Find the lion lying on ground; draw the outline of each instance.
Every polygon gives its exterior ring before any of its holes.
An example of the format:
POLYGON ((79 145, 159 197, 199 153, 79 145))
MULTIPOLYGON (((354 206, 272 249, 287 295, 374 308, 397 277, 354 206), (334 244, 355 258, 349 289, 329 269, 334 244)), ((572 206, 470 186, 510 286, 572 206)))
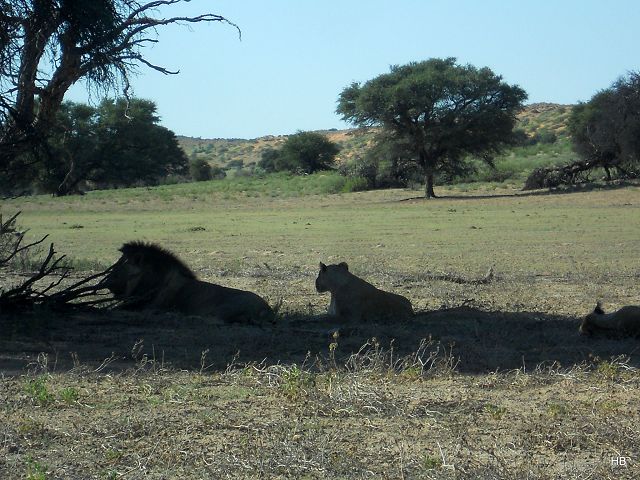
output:
POLYGON ((610 313, 605 313, 601 306, 601 302, 597 302, 596 306, 593 312, 584 317, 579 330, 582 335, 591 335, 599 333, 636 336, 640 336, 640 306, 625 306, 614 312, 610 313))
POLYGON ((140 242, 128 242, 120 248, 122 255, 105 279, 102 285, 113 293, 115 298, 123 301, 123 307, 132 310, 153 309, 179 312, 190 315, 201 315, 214 316, 224 321, 251 321, 270 320, 274 313, 265 300, 252 292, 230 288, 198 280, 193 272, 179 259, 172 253, 156 245, 140 242))
POLYGON ((349 272, 347 264, 343 262, 336 265, 326 265, 320 262, 320 269, 316 282, 316 290, 321 293, 329 291, 331 295, 331 301, 328 310, 329 315, 356 320, 385 319, 398 319, 411 317, 414 313, 411 303, 408 299, 400 295, 381 290, 349 272))

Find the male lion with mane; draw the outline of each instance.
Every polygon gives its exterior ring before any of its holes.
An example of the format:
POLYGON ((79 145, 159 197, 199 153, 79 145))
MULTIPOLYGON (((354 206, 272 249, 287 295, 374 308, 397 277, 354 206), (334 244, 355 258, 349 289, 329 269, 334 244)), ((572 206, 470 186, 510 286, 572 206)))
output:
POLYGON ((383 319, 404 319, 415 315, 410 301, 403 296, 381 290, 349 272, 347 263, 343 262, 336 265, 326 265, 320 262, 320 269, 316 282, 316 290, 321 293, 329 291, 331 295, 331 301, 328 310, 329 315, 356 320, 383 319))
POLYGON ((252 321, 272 319, 273 311, 264 299, 251 292, 227 287, 198 280, 195 274, 174 254, 156 245, 142 242, 128 242, 119 249, 122 254, 101 285, 113 292, 115 298, 123 301, 123 307, 132 310, 152 309, 177 311, 189 315, 215 316, 224 321, 252 321))
POLYGON ((625 306, 614 312, 609 313, 605 313, 599 301, 596 306, 593 312, 584 317, 579 330, 581 334, 590 336, 599 333, 619 335, 640 336, 640 306, 625 306))

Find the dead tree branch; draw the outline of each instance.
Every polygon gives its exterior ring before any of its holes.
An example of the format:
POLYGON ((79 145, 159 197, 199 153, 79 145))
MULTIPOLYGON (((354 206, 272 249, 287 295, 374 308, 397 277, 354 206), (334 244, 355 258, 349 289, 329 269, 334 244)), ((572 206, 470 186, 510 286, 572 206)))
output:
MULTIPOLYGON (((61 284, 69 278, 72 268, 64 262, 65 255, 57 256, 52 242, 44 259, 39 262, 38 269, 28 278, 17 285, 6 290, 0 289, 0 314, 5 312, 27 310, 39 306, 58 310, 65 309, 85 308, 109 302, 113 302, 112 298, 107 298, 101 281, 111 271, 112 267, 102 272, 87 277, 64 288, 60 288, 61 284), (49 280, 45 286, 39 288, 38 284, 45 280, 49 280)), ((23 244, 25 232, 17 229, 16 220, 20 211, 4 222, 0 215, 0 271, 9 272, 11 268, 11 264, 17 255, 43 243, 47 236, 35 242, 23 244)))
POLYGON ((485 275, 482 277, 474 279, 470 279, 453 273, 445 273, 439 274, 431 273, 427 273, 420 275, 421 279, 444 281, 460 284, 483 285, 489 284, 495 280, 493 266, 491 266, 485 275))

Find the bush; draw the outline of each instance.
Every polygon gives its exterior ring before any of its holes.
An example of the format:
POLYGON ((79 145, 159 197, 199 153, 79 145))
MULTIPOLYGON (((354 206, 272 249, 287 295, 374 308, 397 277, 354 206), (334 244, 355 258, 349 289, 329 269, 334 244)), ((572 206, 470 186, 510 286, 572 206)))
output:
POLYGON ((556 143, 557 139, 557 135, 553 132, 547 131, 542 131, 537 135, 540 143, 545 144, 552 144, 556 143))
POLYGON ((226 178, 227 175, 224 169, 218 166, 212 166, 211 168, 210 166, 211 179, 220 180, 226 178))
POLYGON ((189 168, 190 173, 191 177, 194 181, 206 181, 212 179, 212 170, 210 165, 203 159, 197 158, 190 161, 189 168))
POLYGON ((244 165, 243 160, 235 159, 237 160, 232 160, 228 162, 227 167, 227 168, 232 169, 240 169, 244 167, 244 165))
POLYGON ((539 144, 554 144, 558 140, 557 136, 553 131, 543 130, 532 135, 528 135, 523 129, 515 129, 513 135, 513 144, 520 147, 533 146, 539 144))
POLYGON ((271 173, 277 171, 277 164, 279 157, 279 151, 275 149, 271 148, 267 148, 261 152, 261 159, 258 163, 258 167, 266 172, 271 173))
POLYGON ((248 169, 244 169, 240 168, 241 169, 236 169, 234 172, 234 178, 249 178, 253 176, 253 172, 252 171, 248 169))
POLYGON ((192 181, 191 175, 188 176, 175 174, 171 174, 158 180, 158 185, 173 185, 183 183, 187 183, 192 181))
POLYGON ((351 192, 364 191, 369 189, 369 182, 366 178, 360 177, 351 177, 346 179, 341 189, 341 193, 347 193, 351 192))
POLYGON ((527 134, 525 130, 521 129, 514 129, 513 134, 512 143, 516 146, 526 146, 531 144, 532 138, 527 134))
POLYGON ((349 176, 358 181, 355 182, 354 185, 358 183, 359 180, 365 180, 367 188, 372 189, 377 186, 377 179, 379 171, 379 163, 378 159, 371 155, 368 155, 363 158, 356 158, 350 165, 349 176))
POLYGON ((333 168, 334 159, 340 149, 338 145, 330 140, 324 135, 314 132, 303 132, 301 131, 289 137, 278 152, 274 159, 274 166, 276 171, 281 171, 285 170, 298 173, 313 173, 322 170, 329 170, 333 168))

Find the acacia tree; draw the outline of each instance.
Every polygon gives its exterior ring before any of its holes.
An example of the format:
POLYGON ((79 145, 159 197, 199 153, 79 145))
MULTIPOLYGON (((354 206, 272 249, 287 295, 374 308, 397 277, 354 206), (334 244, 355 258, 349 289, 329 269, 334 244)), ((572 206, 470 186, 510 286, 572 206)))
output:
POLYGON ((508 85, 488 68, 479 69, 470 65, 457 65, 455 58, 429 60, 400 66, 392 66, 389 73, 383 74, 363 84, 354 83, 344 89, 339 97, 337 112, 345 120, 359 126, 381 126, 387 137, 393 138, 397 145, 407 145, 406 157, 422 170, 425 180, 425 197, 434 198, 434 174, 439 173, 453 173, 464 170, 466 156, 475 156, 493 166, 492 158, 511 142, 517 113, 528 95, 520 87, 508 85))
POLYGON ((151 63, 143 56, 144 47, 157 42, 157 30, 165 25, 207 22, 222 22, 234 25, 221 15, 207 13, 193 17, 160 17, 160 9, 167 9, 190 0, 159 0, 144 2, 132 0, 0 0, 0 173, 6 179, 25 172, 29 163, 40 162, 50 154, 47 141, 64 97, 69 88, 80 79, 86 80, 90 86, 104 90, 121 89, 127 97, 130 77, 142 65, 165 74, 178 74, 165 67, 151 63))
POLYGON ((542 167, 534 170, 527 179, 524 186, 525 190, 555 187, 589 181, 591 173, 600 168, 605 171, 607 181, 612 180, 612 169, 621 177, 634 178, 640 175, 640 72, 632 72, 616 81, 612 86, 597 93, 587 102, 576 105, 572 110, 568 125, 574 150, 579 154, 580 158, 565 165, 542 167))
POLYGON ((607 175, 607 179, 611 179, 610 169, 614 168, 624 175, 632 176, 640 164, 640 72, 633 72, 619 79, 609 88, 595 94, 589 102, 577 105, 572 111, 568 124, 574 149, 588 164, 589 168, 602 167, 607 175))

